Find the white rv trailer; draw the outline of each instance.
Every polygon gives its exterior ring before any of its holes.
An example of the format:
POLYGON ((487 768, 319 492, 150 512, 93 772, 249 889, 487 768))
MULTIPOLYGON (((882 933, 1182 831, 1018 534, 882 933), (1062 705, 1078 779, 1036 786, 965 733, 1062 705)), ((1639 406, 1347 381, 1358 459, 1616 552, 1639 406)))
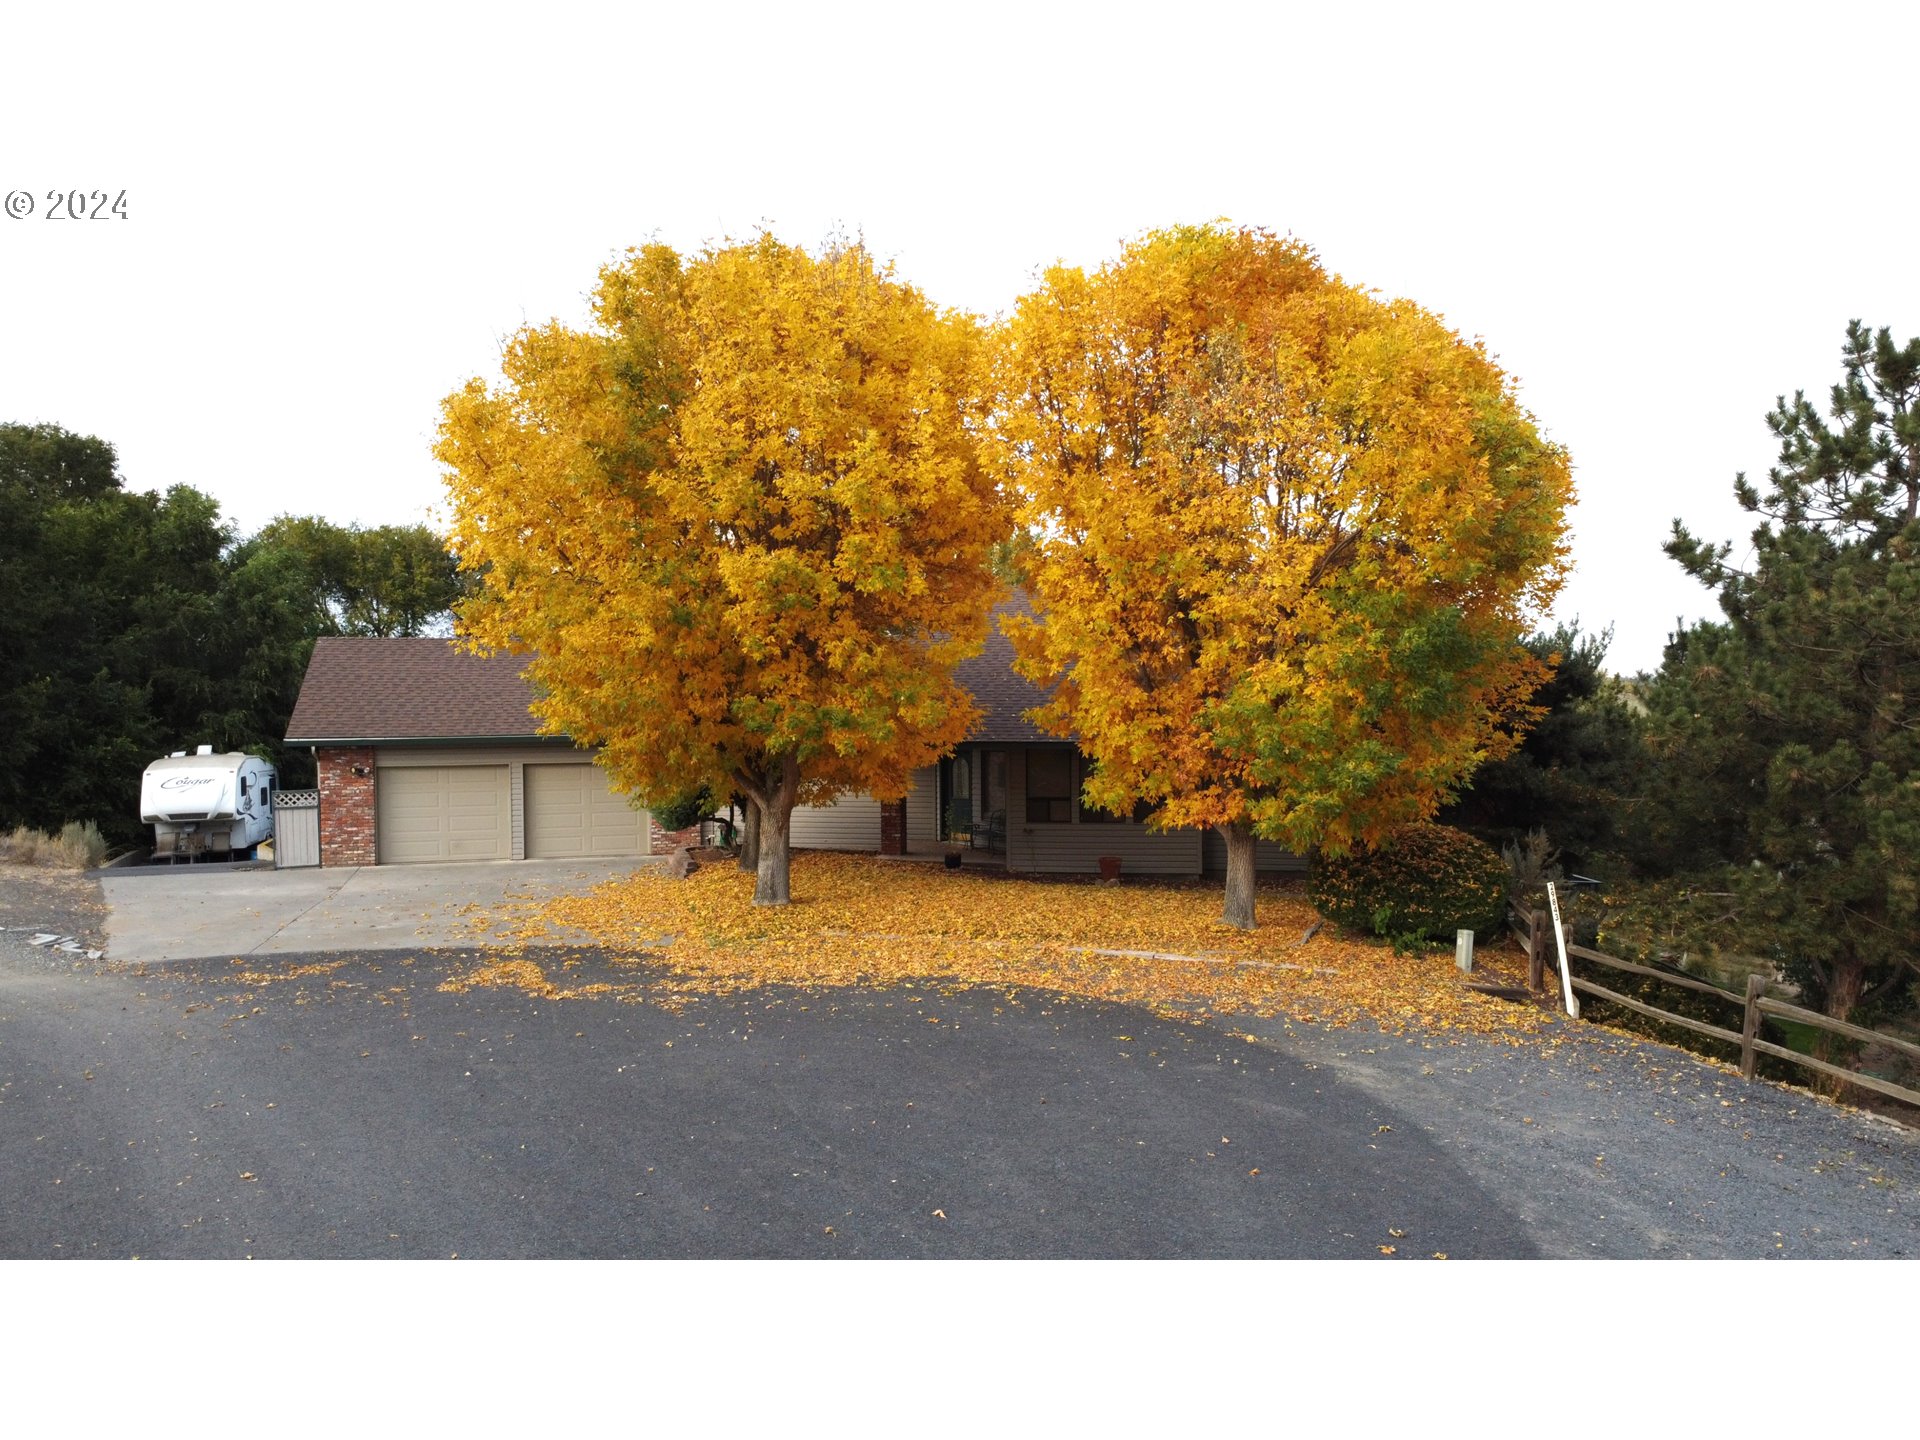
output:
POLYGON ((154 858, 191 859, 202 854, 225 858, 247 853, 273 833, 272 796, 277 784, 277 770, 267 761, 238 752, 216 754, 205 744, 192 754, 178 752, 148 765, 141 786, 141 819, 155 828, 154 858))

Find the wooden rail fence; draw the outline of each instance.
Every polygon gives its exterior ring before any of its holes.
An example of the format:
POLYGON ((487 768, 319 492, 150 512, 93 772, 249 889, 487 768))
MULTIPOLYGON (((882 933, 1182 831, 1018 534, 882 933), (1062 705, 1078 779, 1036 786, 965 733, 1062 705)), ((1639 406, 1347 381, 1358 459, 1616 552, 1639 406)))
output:
MULTIPOLYGON (((1647 1004, 1576 975, 1571 978, 1574 990, 1618 1005, 1650 1018, 1739 1046, 1741 1073, 1752 1080, 1759 1055, 1773 1056, 1920 1107, 1920 1092, 1803 1054, 1761 1038, 1764 1017, 1777 1017, 1856 1040, 1885 1046, 1920 1060, 1920 1046, 1872 1031, 1764 995, 1766 976, 1749 974, 1746 985, 1741 1027, 1737 1032, 1647 1004)), ((1568 956, 1710 996, 1740 1007, 1743 997, 1707 982, 1624 960, 1572 942, 1572 925, 1565 926, 1568 956)), ((1508 923, 1524 945, 1528 958, 1528 985, 1536 993, 1542 992, 1554 945, 1551 922, 1540 909, 1524 910, 1509 907, 1508 923)))

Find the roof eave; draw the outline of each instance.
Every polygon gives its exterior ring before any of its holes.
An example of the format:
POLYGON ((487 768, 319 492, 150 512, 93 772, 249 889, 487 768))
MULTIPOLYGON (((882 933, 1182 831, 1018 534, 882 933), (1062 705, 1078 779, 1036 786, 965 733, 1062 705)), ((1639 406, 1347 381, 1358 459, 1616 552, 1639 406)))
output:
POLYGON ((571 737, 546 734, 467 734, 432 736, 406 735, 378 736, 311 736, 289 735, 283 743, 290 745, 325 746, 486 744, 549 744, 575 746, 571 737))

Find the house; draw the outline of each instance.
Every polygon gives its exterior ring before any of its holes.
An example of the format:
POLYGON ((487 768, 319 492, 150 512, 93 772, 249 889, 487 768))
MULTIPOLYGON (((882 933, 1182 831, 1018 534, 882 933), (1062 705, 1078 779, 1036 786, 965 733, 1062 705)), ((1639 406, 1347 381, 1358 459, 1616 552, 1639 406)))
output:
MULTIPOLYGON (((663 852, 679 841, 607 788, 604 772, 567 739, 540 736, 518 657, 474 657, 444 639, 328 637, 318 640, 289 726, 288 743, 312 747, 318 768, 322 865, 636 856, 663 852)), ((958 668, 957 677, 983 709, 975 728, 952 754, 917 772, 905 799, 885 804, 865 794, 795 810, 790 834, 794 847, 908 855, 941 853, 949 815, 967 828, 978 857, 1025 873, 1097 873, 1101 856, 1119 857, 1127 874, 1192 875, 1225 870, 1225 844, 1214 831, 1152 832, 1145 824, 1088 810, 1079 801, 1085 761, 1073 744, 1041 731, 1024 715, 1046 696, 1014 671, 1012 646, 995 624, 981 653, 958 668)), ((1255 861, 1262 870, 1301 869, 1304 861, 1262 841, 1255 861)), ((1032 613, 1017 591, 995 613, 1032 613)))
MULTIPOLYGON (((881 854, 933 854, 945 850, 942 821, 950 812, 1012 870, 1031 873, 1098 873, 1101 856, 1119 857, 1125 874, 1187 876, 1226 871, 1226 848, 1217 831, 1190 829, 1156 832, 1134 818, 1117 818, 1081 805, 1080 796, 1087 764, 1075 744, 1041 730, 1024 716, 1047 701, 1047 694, 1013 670, 1013 647, 997 623, 999 616, 1033 614, 1025 593, 1015 590, 997 609, 982 652, 956 669, 956 677, 984 712, 965 741, 935 766, 916 772, 906 799, 887 806, 869 796, 848 796, 829 806, 795 808, 791 843, 800 848, 872 850, 877 840, 881 854)), ((1256 849, 1256 868, 1265 871, 1304 871, 1306 861, 1264 840, 1256 849)))

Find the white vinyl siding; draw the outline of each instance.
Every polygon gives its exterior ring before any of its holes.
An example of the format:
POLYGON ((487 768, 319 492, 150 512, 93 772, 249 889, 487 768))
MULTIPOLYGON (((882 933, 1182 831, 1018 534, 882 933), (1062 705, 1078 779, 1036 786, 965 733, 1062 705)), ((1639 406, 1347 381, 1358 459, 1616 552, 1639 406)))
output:
MULTIPOLYGON (((1257 872, 1305 872, 1308 861, 1274 842, 1259 839, 1256 843, 1255 867, 1257 872)), ((1226 842, 1217 829, 1209 828, 1203 834, 1203 866, 1206 873, 1225 873, 1227 860, 1226 842)))
POLYGON ((526 764, 524 774, 524 809, 527 858, 617 858, 647 854, 649 849, 648 812, 630 807, 624 798, 609 790, 605 773, 592 763, 526 764))
POLYGON ((376 770, 376 859, 383 864, 507 859, 511 850, 510 808, 507 766, 446 766, 376 770))
POLYGON ((880 844, 880 804, 866 793, 842 796, 836 803, 820 806, 796 806, 792 812, 789 841, 792 848, 877 852, 880 844))
MULTIPOLYGON (((831 805, 795 807, 791 820, 790 843, 793 848, 878 852, 881 841, 881 803, 866 793, 843 796, 831 805)), ((908 847, 938 844, 937 793, 937 768, 929 766, 914 772, 906 799, 908 847)))
POLYGON ((916 771, 912 778, 912 788, 906 798, 907 814, 906 840, 909 848, 935 845, 941 840, 938 810, 938 769, 931 766, 916 771))

